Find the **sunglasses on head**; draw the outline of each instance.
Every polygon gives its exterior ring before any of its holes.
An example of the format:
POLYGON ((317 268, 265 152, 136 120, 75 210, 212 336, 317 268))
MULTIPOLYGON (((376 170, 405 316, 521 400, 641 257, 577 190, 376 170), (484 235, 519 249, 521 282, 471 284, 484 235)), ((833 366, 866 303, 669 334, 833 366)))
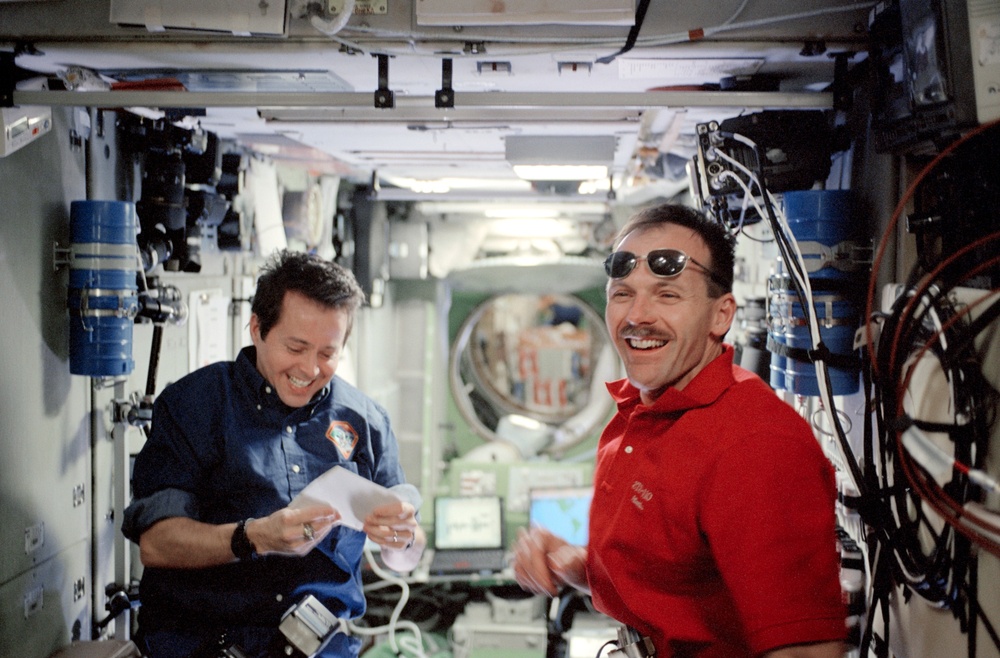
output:
POLYGON ((676 277, 684 270, 688 263, 693 264, 725 290, 726 285, 714 272, 686 254, 682 251, 674 249, 658 249, 649 252, 643 259, 633 253, 626 251, 617 251, 610 254, 604 262, 605 271, 609 277, 617 279, 626 277, 634 270, 639 260, 645 260, 651 272, 655 275, 661 277, 676 277))

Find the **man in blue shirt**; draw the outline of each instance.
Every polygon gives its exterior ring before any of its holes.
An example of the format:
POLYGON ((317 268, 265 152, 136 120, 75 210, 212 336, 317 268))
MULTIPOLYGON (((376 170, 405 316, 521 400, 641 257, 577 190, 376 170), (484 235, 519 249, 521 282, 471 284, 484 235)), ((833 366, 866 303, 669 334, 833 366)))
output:
MULTIPOLYGON (((188 658, 193 655, 217 655, 220 647, 235 646, 250 658, 272 655, 283 639, 277 627, 283 613, 310 593, 339 618, 356 618, 366 611, 359 566, 366 536, 381 546, 382 560, 396 571, 410 571, 419 560, 427 541, 415 515, 421 499, 416 489, 405 483, 396 440, 384 409, 334 373, 364 295, 350 271, 308 254, 282 251, 272 259, 260 274, 249 325, 254 346, 242 349, 235 362, 222 362, 203 367, 165 388, 154 403, 152 432, 133 465, 133 501, 124 514, 123 534, 139 544, 144 571, 140 587, 139 644, 149 658, 188 658), (287 505, 309 482, 337 464, 396 492, 403 501, 381 506, 364 520, 363 532, 339 525, 340 512, 324 504, 294 510, 287 505)), ((357 656, 361 640, 337 633, 319 656, 357 656)))

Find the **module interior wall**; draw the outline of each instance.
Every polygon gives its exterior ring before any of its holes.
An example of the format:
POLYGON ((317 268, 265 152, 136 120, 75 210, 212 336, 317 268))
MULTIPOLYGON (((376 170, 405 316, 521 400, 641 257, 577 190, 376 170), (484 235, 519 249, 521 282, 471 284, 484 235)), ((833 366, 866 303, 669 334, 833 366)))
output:
MULTIPOLYGON (((53 243, 68 244, 70 201, 86 197, 83 150, 70 144, 70 130, 79 130, 73 110, 53 111, 54 129, 0 161, 0 315, 2 319, 0 361, 0 525, 0 604, 4 612, 3 640, 31 637, 31 641, 17 646, 16 656, 47 656, 53 648, 68 642, 78 610, 65 610, 59 602, 72 595, 72 585, 83 582, 83 596, 78 588, 75 607, 85 606, 94 580, 89 575, 89 553, 91 513, 89 379, 70 375, 68 364, 68 314, 66 310, 67 271, 53 266, 53 243), (42 590, 45 607, 26 616, 24 604, 42 590)), ((15 655, 1 645, 1 655, 15 655)))

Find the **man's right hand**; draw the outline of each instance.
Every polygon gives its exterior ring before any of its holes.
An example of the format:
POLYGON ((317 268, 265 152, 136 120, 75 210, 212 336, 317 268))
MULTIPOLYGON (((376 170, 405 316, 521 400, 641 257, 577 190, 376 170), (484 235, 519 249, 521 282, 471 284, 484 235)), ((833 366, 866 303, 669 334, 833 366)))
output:
POLYGON ((340 518, 340 514, 333 508, 327 505, 316 505, 294 509, 285 507, 264 518, 256 519, 246 525, 247 536, 254 545, 259 554, 275 553, 297 555, 305 555, 330 532, 334 525, 340 518))
MULTIPOLYGON (((157 522, 143 532, 139 540, 141 562, 147 567, 176 568, 204 568, 228 563, 234 560, 231 541, 236 524, 209 524, 184 517, 170 517, 157 522)), ((266 517, 253 520, 246 524, 245 531, 257 553, 281 553, 291 555, 304 555, 328 534, 340 517, 336 510, 326 505, 316 505, 298 509, 284 508, 266 517)))
POLYGON ((589 594, 589 588, 586 576, 586 548, 575 547, 544 529, 533 528, 529 530, 519 529, 518 539, 514 547, 512 565, 516 580, 523 589, 532 593, 556 596, 563 587, 570 586, 589 594))

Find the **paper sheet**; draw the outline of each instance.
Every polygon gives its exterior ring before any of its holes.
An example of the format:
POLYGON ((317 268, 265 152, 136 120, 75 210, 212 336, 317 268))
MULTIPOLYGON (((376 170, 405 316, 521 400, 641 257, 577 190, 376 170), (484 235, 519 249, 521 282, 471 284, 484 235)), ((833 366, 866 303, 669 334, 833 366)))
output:
POLYGON ((315 504, 328 504, 338 511, 342 517, 338 523, 360 531, 363 526, 363 520, 376 508, 385 504, 402 500, 399 496, 383 486, 366 479, 338 465, 332 468, 311 482, 290 503, 290 508, 300 508, 315 504))

